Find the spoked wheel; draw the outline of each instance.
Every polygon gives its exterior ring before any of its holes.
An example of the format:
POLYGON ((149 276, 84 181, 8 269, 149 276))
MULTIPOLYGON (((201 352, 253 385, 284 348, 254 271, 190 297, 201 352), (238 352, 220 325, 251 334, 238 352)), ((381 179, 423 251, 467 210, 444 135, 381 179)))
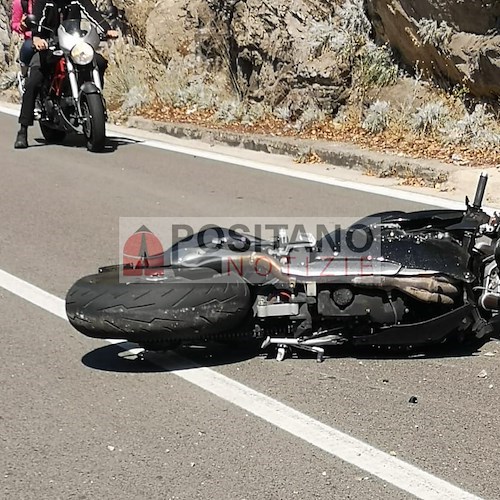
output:
POLYGON ((61 143, 66 136, 66 132, 63 130, 55 129, 48 126, 41 122, 40 123, 40 129, 44 138, 47 143, 61 143))
POLYGON ((83 94, 81 98, 81 106, 84 119, 83 128, 87 143, 87 149, 92 152, 99 152, 103 150, 105 146, 106 135, 105 126, 105 111, 103 101, 99 94, 83 94))

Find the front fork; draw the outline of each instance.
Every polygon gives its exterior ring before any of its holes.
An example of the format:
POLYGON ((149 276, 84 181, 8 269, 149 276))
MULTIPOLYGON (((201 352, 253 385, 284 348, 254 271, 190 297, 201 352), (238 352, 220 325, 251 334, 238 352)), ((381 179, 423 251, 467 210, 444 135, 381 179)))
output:
POLYGON ((79 116, 81 116, 81 110, 79 100, 79 92, 77 79, 75 70, 74 66, 69 57, 66 57, 66 66, 71 89, 71 91, 74 103, 78 111, 79 116))
MULTIPOLYGON (((87 92, 88 90, 84 88, 88 82, 85 82, 79 89, 75 68, 69 56, 66 61, 68 75, 71 89, 72 97, 81 122, 84 118, 81 106, 81 96, 82 92, 87 92)), ((97 66, 94 61, 91 73, 92 78, 92 82, 95 86, 94 92, 101 94, 102 99, 102 84, 99 72, 97 66)))

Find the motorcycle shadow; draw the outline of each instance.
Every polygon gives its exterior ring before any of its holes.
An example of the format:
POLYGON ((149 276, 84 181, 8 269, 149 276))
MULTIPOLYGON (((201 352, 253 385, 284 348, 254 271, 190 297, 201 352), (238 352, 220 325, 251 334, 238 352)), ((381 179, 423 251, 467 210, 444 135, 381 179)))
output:
MULTIPOLYGON (((133 351, 126 351, 132 347, 130 343, 107 345, 94 350, 83 356, 82 363, 89 368, 103 371, 133 373, 152 373, 176 371, 204 367, 214 367, 238 363, 259 357, 274 361, 276 356, 276 350, 272 348, 262 350, 260 346, 261 342, 253 340, 226 342, 213 342, 202 345, 186 345, 173 350, 162 352, 155 352, 147 351, 138 356, 133 351)), ((469 357, 477 355, 482 347, 491 340, 496 340, 486 338, 475 342, 465 343, 447 342, 442 344, 409 349, 389 347, 382 348, 343 346, 330 347, 326 348, 324 358, 326 362, 345 358, 373 360, 382 359, 387 360, 453 358, 469 357)), ((295 350, 290 353, 289 358, 306 359, 313 361, 317 356, 313 353, 299 350, 295 350)))
MULTIPOLYGON (((84 136, 79 134, 69 134, 62 142, 55 144, 47 141, 41 137, 39 138, 35 138, 36 146, 60 146, 77 148, 85 150, 86 148, 86 140, 84 136)), ((106 143, 104 149, 97 154, 114 153, 118 148, 123 146, 139 144, 142 141, 120 137, 108 136, 106 139, 106 143)))
POLYGON ((179 347, 174 350, 155 352, 147 351, 138 356, 131 351, 125 351, 131 347, 130 343, 107 345, 96 349, 82 356, 82 363, 89 368, 104 371, 134 373, 150 373, 167 372, 204 367, 212 367, 237 363, 252 359, 262 354, 260 347, 260 342, 250 341, 242 341, 237 343, 212 342, 202 345, 188 345, 179 347))
POLYGON ((388 346, 379 348, 371 347, 362 347, 344 346, 339 350, 336 351, 331 348, 325 352, 325 359, 340 358, 371 359, 399 360, 404 359, 431 359, 460 358, 476 356, 480 353, 482 347, 487 343, 497 339, 491 338, 484 338, 482 339, 476 339, 461 343, 454 340, 450 340, 439 344, 433 344, 416 347, 394 347, 388 346))

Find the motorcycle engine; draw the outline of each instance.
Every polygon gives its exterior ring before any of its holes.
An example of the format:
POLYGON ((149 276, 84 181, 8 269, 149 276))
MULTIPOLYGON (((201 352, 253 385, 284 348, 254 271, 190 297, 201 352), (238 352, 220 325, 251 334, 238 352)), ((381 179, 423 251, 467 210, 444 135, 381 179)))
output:
POLYGON ((357 322, 367 324, 391 325, 400 323, 408 309, 401 295, 392 296, 389 292, 378 290, 368 290, 360 293, 353 288, 345 286, 320 288, 315 295, 309 295, 306 291, 292 294, 288 291, 273 292, 268 295, 259 295, 254 306, 255 316, 260 320, 256 333, 268 335, 273 334, 291 335, 295 337, 301 336, 319 327, 326 328, 335 328, 342 324, 351 325, 357 322))

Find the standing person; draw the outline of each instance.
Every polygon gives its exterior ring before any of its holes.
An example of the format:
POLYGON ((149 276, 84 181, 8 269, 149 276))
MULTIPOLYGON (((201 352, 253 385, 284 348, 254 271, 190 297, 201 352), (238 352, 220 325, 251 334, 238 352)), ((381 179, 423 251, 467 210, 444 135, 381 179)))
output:
MULTIPOLYGON (((26 82, 19 119, 20 128, 13 148, 24 149, 28 147, 27 131, 29 126, 33 125, 35 102, 36 98, 45 78, 50 71, 50 64, 47 60, 48 39, 55 33, 62 17, 66 18, 77 10, 85 15, 91 23, 95 25, 96 29, 102 33, 106 33, 108 38, 118 38, 118 32, 112 29, 108 22, 104 19, 91 0, 36 0, 34 12, 37 23, 32 32, 33 46, 37 52, 31 62, 31 70, 26 82)), ((107 62, 101 54, 96 54, 96 59, 102 82, 107 62)))
POLYGON ((27 25, 27 16, 33 13, 33 0, 13 0, 11 23, 11 29, 25 39, 21 47, 19 55, 19 59, 21 66, 21 73, 24 78, 26 76, 28 67, 34 53, 32 41, 32 34, 27 25))

